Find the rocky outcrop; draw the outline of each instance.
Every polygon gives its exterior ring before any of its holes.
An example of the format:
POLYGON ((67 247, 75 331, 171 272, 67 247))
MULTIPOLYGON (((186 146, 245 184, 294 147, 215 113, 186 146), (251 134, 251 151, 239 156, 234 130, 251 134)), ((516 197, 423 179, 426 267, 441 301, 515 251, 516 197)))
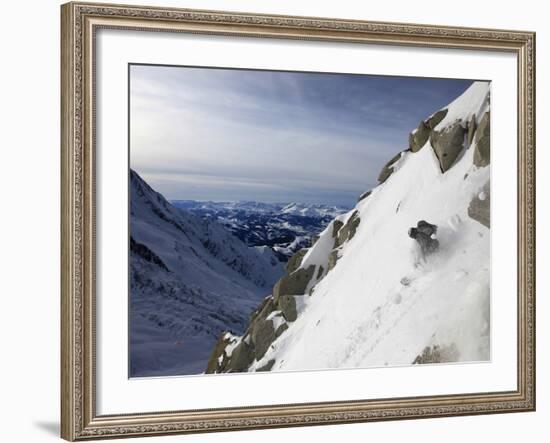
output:
POLYGON ((320 265, 318 269, 318 270, 317 274, 316 279, 319 280, 322 278, 324 273, 324 269, 322 265, 320 265))
POLYGON ((338 220, 338 229, 333 231, 334 243, 333 248, 329 254, 328 259, 327 272, 331 271, 336 265, 340 256, 340 250, 343 245, 354 237, 361 220, 359 216, 359 211, 355 210, 348 219, 345 224, 338 220))
POLYGON ((457 348, 455 344, 444 346, 440 346, 436 345, 429 347, 425 347, 420 355, 417 356, 413 362, 413 364, 426 364, 443 363, 454 362, 459 360, 459 353, 457 348))
POLYGON ((284 317, 287 321, 292 322, 297 319, 297 313, 296 300, 294 295, 284 295, 280 297, 278 305, 284 317))
POLYGON ((244 372, 254 357, 253 350, 251 346, 244 340, 240 340, 236 337, 229 333, 223 332, 218 340, 208 362, 205 373, 230 372, 244 372))
POLYGON ((386 163, 380 172, 378 179, 379 183, 382 183, 386 181, 393 172, 394 171, 393 166, 396 161, 400 159, 402 152, 397 153, 392 159, 386 163))
POLYGON ((475 134, 475 142, 476 144, 474 152, 474 157, 473 161, 476 166, 480 167, 484 167, 490 164, 490 113, 486 112, 481 119, 481 120, 475 134))
POLYGON ((438 111, 429 118, 426 122, 427 126, 432 130, 434 130, 439 123, 445 118, 449 110, 445 109, 441 109, 443 110, 438 111))
POLYGON ((336 220, 333 221, 332 226, 332 237, 335 238, 337 237, 339 231, 343 225, 343 221, 342 223, 341 221, 336 219, 336 220))
POLYGON ((296 252, 288 261, 286 267, 287 273, 291 273, 298 269, 301 265, 302 261, 308 250, 307 247, 296 252))
POLYGON ((337 248, 353 238, 360 223, 359 212, 356 210, 349 219, 346 223, 339 231, 336 238, 334 248, 337 248))
MULTIPOLYGON (((447 116, 447 110, 443 109, 420 123, 418 127, 409 135, 409 152, 418 152, 429 140, 436 155, 443 173, 450 169, 465 147, 465 139, 469 147, 475 140, 474 164, 479 167, 487 166, 490 162, 490 117, 489 112, 485 113, 478 123, 474 114, 467 121, 458 120, 448 125, 443 130, 436 130, 437 125, 447 116)), ((393 172, 391 165, 399 157, 395 157, 385 165, 380 173, 378 180, 382 184, 393 172)))
POLYGON ((466 130, 459 121, 445 128, 443 131, 432 131, 430 137, 430 141, 434 151, 439 161, 441 169, 443 173, 451 167, 462 151, 464 146, 464 138, 466 130))
POLYGON ((274 359, 270 359, 266 364, 256 370, 259 372, 263 372, 270 371, 273 366, 274 366, 275 362, 275 360, 274 359))
POLYGON ((236 372, 242 372, 247 370, 254 361, 259 360, 263 357, 271 345, 288 327, 282 312, 278 311, 273 303, 272 297, 267 297, 262 304, 251 316, 251 322, 243 337, 237 337, 225 332, 221 335, 213 350, 205 373, 236 372))
POLYGON ((337 250, 332 250, 329 256, 328 263, 328 271, 332 270, 336 265, 339 258, 339 251, 337 250))
MULTIPOLYGON (((243 340, 236 347, 233 351, 231 355, 228 359, 226 364, 227 372, 241 372, 246 371, 252 360, 253 362, 254 356, 253 349, 247 342, 243 340)), ((226 362, 222 360, 222 364, 226 362)))
POLYGON ((279 298, 283 295, 302 295, 305 293, 307 285, 313 276, 315 270, 315 266, 311 265, 306 269, 300 268, 293 272, 282 277, 276 284, 273 289, 273 298, 275 303, 278 303, 279 298))
MULTIPOLYGON (((308 285, 313 277, 316 267, 312 265, 305 269, 300 266, 307 250, 302 250, 295 255, 293 262, 287 266, 287 274, 280 279, 274 287, 272 295, 265 298, 259 308, 252 313, 249 326, 242 337, 236 338, 234 343, 232 334, 223 333, 211 354, 207 368, 205 373, 236 372, 242 372, 247 370, 254 361, 259 361, 265 354, 274 341, 288 328, 288 323, 296 320, 298 315, 296 297, 304 296, 308 285), (226 351, 232 349, 231 353, 226 351)), ((270 365, 264 365, 263 370, 269 370, 270 365)))
POLYGON ((482 224, 488 228, 490 228, 490 181, 487 181, 478 194, 473 197, 468 207, 468 215, 473 219, 477 221, 482 224))
POLYGON ((226 356, 225 351, 228 345, 230 345, 232 338, 235 342, 237 339, 233 337, 229 334, 227 332, 223 332, 220 336, 212 352, 207 364, 206 373, 212 373, 216 372, 216 369, 220 367, 223 362, 224 356, 226 356))
POLYGON ((444 119, 447 114, 447 109, 444 109, 437 112, 430 117, 426 120, 420 122, 419 126, 409 135, 409 150, 413 152, 418 152, 425 145, 429 138, 432 132, 439 123, 444 119))
POLYGON ((363 193, 359 196, 358 201, 359 202, 367 198, 372 192, 372 190, 368 190, 370 191, 367 191, 363 193))
POLYGON ((272 320, 263 319, 253 324, 255 325, 251 328, 250 335, 251 339, 254 345, 254 357, 259 360, 264 356, 272 342, 274 341, 276 333, 274 325, 272 320))
POLYGON ((468 136, 467 134, 468 146, 470 146, 471 145, 474 139, 474 135, 476 131, 477 127, 476 116, 472 115, 470 120, 468 124, 468 136))
POLYGON ((418 152, 425 144, 428 140, 431 131, 428 125, 423 121, 419 125, 416 130, 409 134, 409 149, 413 152, 418 152))

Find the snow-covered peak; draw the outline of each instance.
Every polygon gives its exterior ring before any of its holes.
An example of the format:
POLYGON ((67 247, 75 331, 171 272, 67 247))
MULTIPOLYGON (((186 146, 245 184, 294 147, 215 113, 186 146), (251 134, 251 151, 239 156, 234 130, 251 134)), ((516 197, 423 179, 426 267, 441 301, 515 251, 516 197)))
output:
POLYGON ((293 202, 288 204, 280 209, 280 212, 284 214, 290 214, 299 216, 312 217, 336 216, 346 211, 346 209, 342 207, 338 206, 334 206, 314 204, 297 203, 293 202))
POLYGON ((447 110, 445 117, 436 125, 434 129, 439 131, 458 121, 468 122, 474 114, 478 122, 483 114, 488 110, 490 103, 490 83, 478 81, 473 83, 467 90, 447 106, 443 109, 447 110))

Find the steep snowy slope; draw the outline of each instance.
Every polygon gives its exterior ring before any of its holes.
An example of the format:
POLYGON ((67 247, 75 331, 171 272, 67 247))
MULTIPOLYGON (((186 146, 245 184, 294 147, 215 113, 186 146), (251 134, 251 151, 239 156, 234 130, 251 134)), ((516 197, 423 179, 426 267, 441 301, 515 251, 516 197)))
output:
POLYGON ((130 171, 130 328, 131 376, 198 373, 203 372, 210 349, 221 330, 230 330, 236 333, 244 331, 250 313, 282 273, 281 265, 270 250, 261 250, 247 246, 214 221, 205 220, 173 207, 142 180, 136 172, 130 171))
POLYGON ((256 311, 244 336, 221 335, 206 372, 271 371, 375 366, 486 360, 490 359, 490 233, 489 83, 477 82, 446 108, 426 118, 411 135, 408 149, 395 156, 382 170, 377 187, 364 194, 353 210, 334 219, 311 248, 300 251, 289 261, 286 274, 274 287, 272 293, 256 311), (437 225, 438 251, 422 258, 418 245, 407 233, 421 220, 437 225))

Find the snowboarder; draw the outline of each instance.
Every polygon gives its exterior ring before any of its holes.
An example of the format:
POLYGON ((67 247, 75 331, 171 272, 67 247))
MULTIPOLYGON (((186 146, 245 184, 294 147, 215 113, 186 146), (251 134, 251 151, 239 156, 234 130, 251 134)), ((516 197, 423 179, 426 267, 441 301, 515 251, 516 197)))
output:
POLYGON ((425 261, 426 256, 436 251, 439 247, 439 243, 435 236, 437 232, 437 226, 429 223, 423 220, 421 220, 417 223, 417 227, 413 227, 409 229, 408 233, 409 237, 410 237, 417 241, 420 246, 422 257, 425 261))

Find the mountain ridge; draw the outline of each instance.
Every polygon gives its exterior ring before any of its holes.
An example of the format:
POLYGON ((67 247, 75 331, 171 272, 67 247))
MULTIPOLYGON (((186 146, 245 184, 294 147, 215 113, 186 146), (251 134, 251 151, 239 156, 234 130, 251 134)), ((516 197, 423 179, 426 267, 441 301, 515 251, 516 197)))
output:
POLYGON ((274 285, 272 292, 255 311, 244 335, 221 334, 206 369, 206 373, 341 368, 474 361, 487 361, 490 357, 490 134, 490 83, 476 82, 449 105, 426 118, 409 136, 409 147, 395 155, 381 170, 378 186, 362 194, 355 208, 335 217, 310 247, 300 250, 288 261, 286 274, 274 285), (436 224, 439 249, 428 257, 422 256, 415 241, 407 235, 411 227, 424 220, 436 224))

